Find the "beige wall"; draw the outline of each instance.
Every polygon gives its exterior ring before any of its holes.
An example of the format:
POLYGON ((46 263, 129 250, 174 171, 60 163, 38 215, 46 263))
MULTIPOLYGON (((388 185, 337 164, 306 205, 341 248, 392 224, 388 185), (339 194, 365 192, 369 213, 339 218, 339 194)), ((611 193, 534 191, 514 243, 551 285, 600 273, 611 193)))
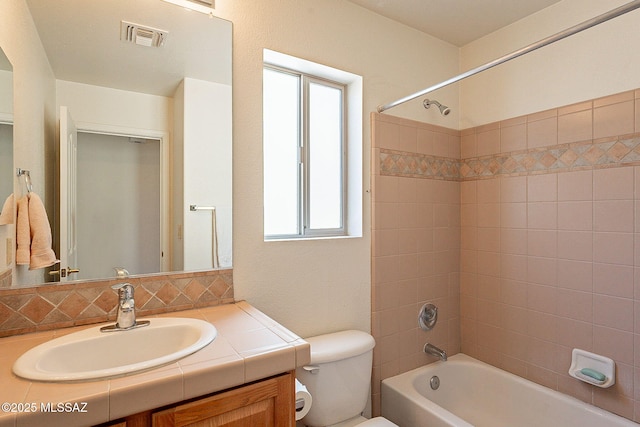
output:
MULTIPOLYGON (((369 12, 348 2, 340 0, 315 1, 311 0, 259 1, 244 2, 221 0, 216 3, 216 14, 233 22, 234 186, 234 274, 236 298, 247 300, 298 334, 305 337, 348 328, 370 331, 371 246, 370 195, 369 190, 370 114, 380 104, 392 101, 426 84, 434 83, 456 73, 458 69, 458 48, 369 12), (364 76, 363 142, 364 146, 364 237, 356 238, 288 242, 263 242, 262 141, 262 48, 271 49, 364 76)), ((441 100, 457 111, 457 89, 453 88, 441 100)), ((414 105, 408 111, 416 118, 423 115, 423 107, 414 105)))
MULTIPOLYGON (((640 13, 636 10, 499 66, 463 81, 460 85, 460 130, 501 120, 634 89, 640 86, 640 57, 634 54, 640 47, 640 34, 637 30, 640 19, 640 13)), ((563 0, 537 13, 465 46, 461 50, 461 71, 468 70, 606 12, 628 2, 625 0, 563 0)))

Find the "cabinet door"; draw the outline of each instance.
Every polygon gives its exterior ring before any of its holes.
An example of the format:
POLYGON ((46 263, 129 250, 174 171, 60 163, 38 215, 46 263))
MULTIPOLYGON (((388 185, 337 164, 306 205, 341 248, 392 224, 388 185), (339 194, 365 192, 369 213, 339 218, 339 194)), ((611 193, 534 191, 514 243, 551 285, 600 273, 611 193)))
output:
POLYGON ((256 427, 260 426, 271 427, 293 427, 295 423, 294 398, 294 378, 292 373, 273 378, 218 394, 210 397, 181 405, 152 414, 152 426, 157 427, 256 427))

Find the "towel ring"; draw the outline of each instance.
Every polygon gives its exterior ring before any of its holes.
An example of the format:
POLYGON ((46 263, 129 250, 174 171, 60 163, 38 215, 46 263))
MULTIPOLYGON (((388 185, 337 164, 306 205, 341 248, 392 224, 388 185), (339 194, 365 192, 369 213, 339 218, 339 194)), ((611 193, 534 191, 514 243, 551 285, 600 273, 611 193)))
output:
POLYGON ((25 177, 25 181, 28 194, 32 192, 32 182, 30 176, 30 171, 25 169, 17 168, 16 170, 16 174, 18 177, 23 176, 25 177))

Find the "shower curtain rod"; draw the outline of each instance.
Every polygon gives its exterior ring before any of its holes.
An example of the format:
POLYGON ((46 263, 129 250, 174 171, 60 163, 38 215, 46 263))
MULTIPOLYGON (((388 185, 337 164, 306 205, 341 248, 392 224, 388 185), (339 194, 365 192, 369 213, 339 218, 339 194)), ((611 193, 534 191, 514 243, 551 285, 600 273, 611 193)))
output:
POLYGON ((454 83, 521 56, 587 29, 627 13, 636 9, 640 8, 640 0, 634 0, 610 11, 576 25, 503 56, 485 64, 465 72, 459 75, 393 102, 383 105, 378 106, 377 111, 380 113, 411 100, 429 93, 454 83))

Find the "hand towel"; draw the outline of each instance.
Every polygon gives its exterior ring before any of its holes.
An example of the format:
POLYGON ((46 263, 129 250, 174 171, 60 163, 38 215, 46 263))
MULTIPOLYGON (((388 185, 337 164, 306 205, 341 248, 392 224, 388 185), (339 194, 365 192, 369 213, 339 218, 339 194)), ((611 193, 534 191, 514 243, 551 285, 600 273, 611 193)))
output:
POLYGON ((13 224, 14 220, 14 193, 10 194, 5 201, 1 211, 0 212, 0 225, 13 224))
POLYGON ((17 265, 30 265, 31 247, 31 234, 29 222, 29 211, 28 207, 29 201, 27 194, 18 200, 17 205, 16 236, 16 242, 17 246, 15 259, 17 265))
POLYGON ((30 192, 28 196, 28 212, 30 231, 31 248, 30 255, 30 270, 42 268, 50 266, 54 264, 58 261, 52 247, 52 236, 50 224, 43 204, 40 198, 37 194, 30 192))

